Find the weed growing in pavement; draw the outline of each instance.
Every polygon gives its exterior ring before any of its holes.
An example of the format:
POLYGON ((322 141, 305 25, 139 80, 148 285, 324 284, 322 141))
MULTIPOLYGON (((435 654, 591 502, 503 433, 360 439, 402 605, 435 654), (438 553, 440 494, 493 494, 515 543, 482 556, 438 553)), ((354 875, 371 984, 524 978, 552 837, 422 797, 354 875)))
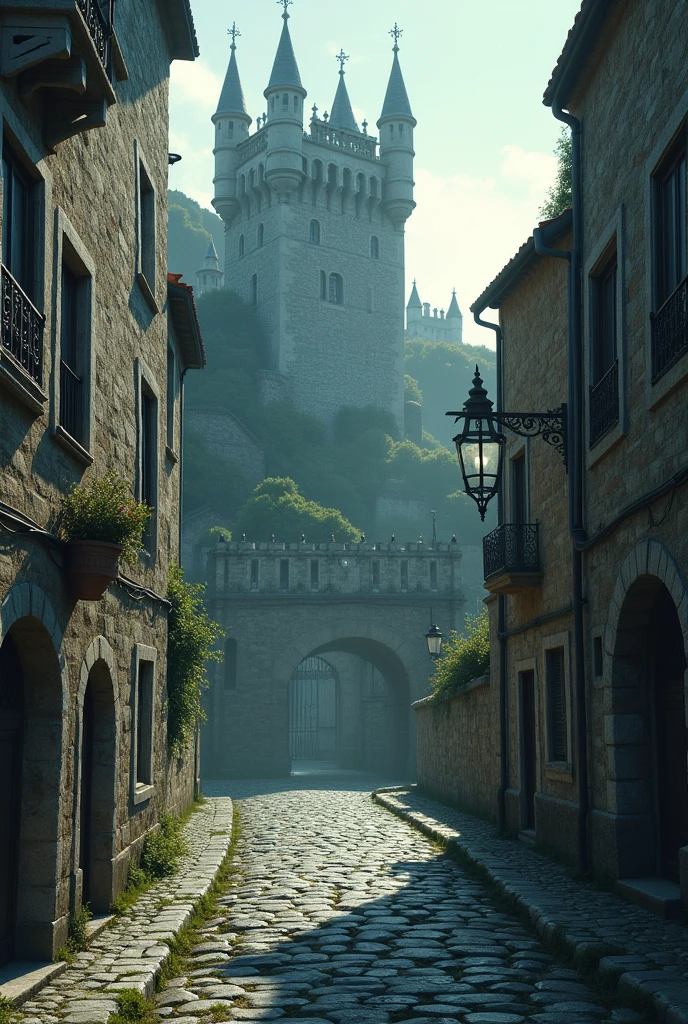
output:
POLYGON ((218 1003, 211 1006, 209 1010, 210 1020, 211 1024, 219 1024, 230 1019, 229 1012, 231 1008, 222 1003, 218 1003))
POLYGON ((187 846, 182 833, 183 825, 195 808, 193 804, 182 817, 177 817, 165 812, 160 813, 159 828, 148 833, 143 842, 140 865, 132 865, 129 870, 127 887, 113 902, 111 908, 114 914, 124 915, 141 895, 162 879, 173 875, 177 870, 180 858, 187 852, 187 846))
POLYGON ((132 989, 126 989, 118 993, 116 999, 117 1011, 109 1017, 109 1024, 152 1024, 155 1020, 154 1012, 155 1008, 139 991, 132 989))
POLYGON ((88 925, 93 916, 89 904, 85 903, 76 911, 70 915, 68 926, 68 939, 66 944, 58 950, 55 957, 55 961, 64 961, 71 964, 76 959, 76 955, 87 948, 88 925))
POLYGON ((22 1014, 16 1009, 11 1001, 4 997, 0 997, 0 1024, 16 1024, 22 1019, 22 1014))

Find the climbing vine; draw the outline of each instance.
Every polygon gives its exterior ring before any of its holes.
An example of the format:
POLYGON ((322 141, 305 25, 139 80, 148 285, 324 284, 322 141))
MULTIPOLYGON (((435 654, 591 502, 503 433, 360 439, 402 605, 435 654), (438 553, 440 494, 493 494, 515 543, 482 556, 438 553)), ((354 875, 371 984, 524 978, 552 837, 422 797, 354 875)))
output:
POLYGON ((171 604, 168 627, 168 697, 167 701, 168 743, 169 752, 180 757, 192 737, 197 723, 205 719, 201 698, 202 690, 207 687, 206 666, 209 661, 222 661, 222 653, 213 647, 224 634, 219 624, 211 620, 203 604, 204 586, 185 583, 182 569, 174 565, 170 571, 167 597, 171 604))

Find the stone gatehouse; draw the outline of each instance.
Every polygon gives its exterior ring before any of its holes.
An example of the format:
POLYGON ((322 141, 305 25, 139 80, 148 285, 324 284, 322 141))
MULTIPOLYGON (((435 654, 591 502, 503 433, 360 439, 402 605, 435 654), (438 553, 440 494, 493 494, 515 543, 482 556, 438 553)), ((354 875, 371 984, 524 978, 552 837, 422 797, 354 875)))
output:
POLYGON ((432 615, 444 632, 462 627, 461 552, 458 544, 333 544, 276 544, 220 543, 205 551, 209 612, 227 630, 224 665, 216 668, 207 702, 208 718, 202 737, 203 774, 210 777, 288 775, 294 762, 310 760, 404 774, 412 772, 414 743, 409 705, 429 692, 430 663, 425 636, 432 615))

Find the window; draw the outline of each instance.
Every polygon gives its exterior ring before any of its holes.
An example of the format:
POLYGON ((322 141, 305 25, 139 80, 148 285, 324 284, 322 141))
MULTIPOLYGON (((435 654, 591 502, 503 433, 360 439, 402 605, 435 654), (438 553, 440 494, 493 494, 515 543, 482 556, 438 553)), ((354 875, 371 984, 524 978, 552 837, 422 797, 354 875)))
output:
POLYGON ((321 235, 320 222, 314 219, 310 222, 309 237, 310 244, 320 245, 321 235))
POLYGON ((400 564, 401 588, 403 591, 408 590, 409 582, 409 565, 408 560, 402 560, 400 564))
POLYGON ((653 179, 655 268, 654 295, 655 312, 652 316, 652 378, 653 382, 680 356, 688 350, 688 340, 685 329, 686 313, 688 306, 688 281, 686 274, 686 129, 684 125, 678 141, 663 160, 653 179))
POLYGON ((224 647, 224 691, 236 691, 237 687, 237 641, 231 638, 226 640, 224 647))
POLYGON ((251 559, 250 576, 250 584, 251 590, 259 590, 260 574, 260 563, 259 559, 251 559))
POLYGON ((546 650, 545 655, 547 703, 548 747, 548 761, 563 763, 568 762, 568 722, 566 702, 565 667, 564 646, 546 650))
POLYGON ((153 715, 155 662, 138 657, 136 662, 137 668, 136 676, 134 713, 135 719, 135 779, 136 787, 147 787, 153 785, 153 735, 154 719, 153 715))
POLYGON ((380 247, 379 238, 376 236, 372 236, 370 242, 370 255, 372 259, 379 259, 380 255, 380 247))
POLYGON ((283 110, 287 111, 289 107, 289 98, 288 94, 284 93, 282 97, 282 104, 283 110))
POLYGON ((239 238, 239 259, 243 258, 245 254, 245 236, 242 234, 239 238))
POLYGON ((257 275, 254 274, 251 279, 250 284, 250 303, 255 306, 258 304, 258 284, 257 275))
POLYGON ((325 271, 320 271, 320 297, 323 301, 327 300, 327 277, 325 271))
POLYGON ((591 309, 592 313, 591 332, 591 380, 590 403, 590 447, 592 448, 619 419, 619 403, 617 341, 617 287, 618 273, 617 256, 615 251, 591 281, 591 309))
POLYGON ((33 183, 5 139, 2 152, 3 202, 2 244, 2 260, 3 264, 29 298, 33 298, 34 286, 33 275, 34 250, 33 183))
POLYGON ((290 582, 290 564, 289 559, 280 559, 280 590, 289 590, 290 582))
POLYGON ((234 135, 234 122, 230 121, 227 126, 228 131, 227 132, 229 140, 233 139, 234 135))
POLYGON ((300 103, 299 98, 298 96, 294 96, 294 111, 298 113, 300 108, 300 103))
POLYGON ((438 562, 434 560, 430 562, 430 589, 434 591, 438 590, 438 562))
POLYGON ((167 399, 166 440, 167 448, 171 451, 175 451, 175 410, 177 394, 177 384, 176 361, 174 350, 172 345, 168 344, 167 351, 167 399))
POLYGON ((403 137, 405 128, 404 124, 399 124, 398 127, 398 132, 401 137, 402 135, 403 137))
POLYGON ((156 288, 156 202, 155 191, 143 161, 139 159, 138 170, 138 278, 149 301, 154 299, 156 288))
POLYGON ((595 636, 593 639, 593 659, 594 673, 595 677, 601 677, 603 674, 603 645, 601 636, 595 636))
POLYGON ((144 537, 145 550, 150 554, 154 553, 155 541, 155 523, 157 504, 157 470, 158 454, 157 449, 158 439, 157 420, 158 414, 157 399, 145 384, 141 393, 141 500, 154 510, 147 524, 144 537))
POLYGON ((264 224, 259 224, 257 231, 257 244, 258 248, 263 247, 264 241, 264 224))
POLYGON ((373 590, 379 590, 380 586, 380 560, 373 560, 372 565, 372 586, 373 590))
POLYGON ((393 138, 394 136, 394 126, 392 123, 390 126, 390 137, 393 138))
POLYGON ((329 284, 328 299, 331 304, 343 305, 343 278, 338 274, 330 274, 329 279, 329 284))
POLYGON ((82 444, 85 438, 84 423, 84 399, 83 372, 81 365, 84 360, 82 331, 83 323, 83 314, 82 307, 84 281, 75 274, 67 264, 63 263, 61 284, 60 381, 59 424, 73 439, 82 444))
POLYGON ((319 589, 319 569, 320 563, 318 559, 312 559, 310 564, 311 576, 311 590, 316 591, 319 589))

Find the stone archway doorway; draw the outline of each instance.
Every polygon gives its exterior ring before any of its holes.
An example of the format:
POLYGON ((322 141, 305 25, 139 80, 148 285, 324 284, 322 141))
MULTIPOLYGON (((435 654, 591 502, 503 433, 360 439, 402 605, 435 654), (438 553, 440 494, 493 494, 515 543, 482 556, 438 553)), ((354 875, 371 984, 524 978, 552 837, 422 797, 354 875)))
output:
POLYGON ((0 967, 14 959, 17 906, 19 835, 21 796, 21 768, 24 720, 24 681, 20 657, 14 639, 8 635, 0 647, 0 967))
POLYGON ((322 767, 336 767, 338 751, 338 684, 337 675, 329 663, 319 657, 309 657, 300 664, 289 683, 289 751, 293 767, 305 763, 317 763, 322 767))

